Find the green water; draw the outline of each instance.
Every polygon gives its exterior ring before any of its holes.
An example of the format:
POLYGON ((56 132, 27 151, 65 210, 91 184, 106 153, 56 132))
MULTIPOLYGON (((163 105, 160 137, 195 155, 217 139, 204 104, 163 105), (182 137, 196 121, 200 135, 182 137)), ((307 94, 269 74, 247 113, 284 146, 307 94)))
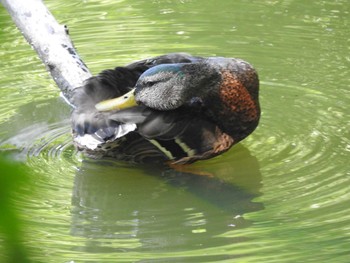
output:
MULTIPOLYGON (((21 186, 13 196, 23 222, 23 241, 33 262, 350 262, 350 174, 349 163, 350 141, 350 92, 349 88, 350 44, 350 5, 348 0, 328 1, 306 1, 288 0, 264 1, 226 0, 204 1, 194 0, 170 1, 54 1, 44 1, 60 23, 68 24, 76 48, 94 75, 103 69, 126 64, 139 59, 171 52, 187 52, 195 55, 237 57, 244 59, 253 64, 260 74, 261 86, 262 119, 257 129, 251 136, 222 156, 190 166, 191 172, 180 172, 153 167, 130 165, 125 163, 88 160, 76 152, 71 142, 69 120, 70 109, 59 97, 58 89, 35 54, 15 27, 3 7, 0 7, 0 149, 12 158, 24 163, 31 182, 21 186)), ((0 248, 0 262, 5 251, 0 248)))

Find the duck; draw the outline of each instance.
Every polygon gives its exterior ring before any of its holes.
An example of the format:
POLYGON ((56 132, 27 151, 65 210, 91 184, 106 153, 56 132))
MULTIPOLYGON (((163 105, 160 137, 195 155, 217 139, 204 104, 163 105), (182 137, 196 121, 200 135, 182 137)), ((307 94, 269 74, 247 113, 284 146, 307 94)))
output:
POLYGON ((242 59, 219 57, 201 57, 183 53, 172 53, 137 61, 127 65, 105 70, 85 81, 84 85, 76 89, 73 95, 74 108, 71 115, 73 139, 74 144, 78 150, 93 158, 109 158, 136 163, 156 163, 189 164, 199 160, 209 159, 225 152, 252 133, 258 125, 261 113, 259 101, 259 80, 257 72, 252 65, 242 59))

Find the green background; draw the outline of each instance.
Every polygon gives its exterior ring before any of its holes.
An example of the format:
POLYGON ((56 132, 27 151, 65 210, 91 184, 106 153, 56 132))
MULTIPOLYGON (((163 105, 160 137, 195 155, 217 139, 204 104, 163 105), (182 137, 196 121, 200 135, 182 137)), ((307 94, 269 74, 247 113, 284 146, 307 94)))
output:
POLYGON ((204 1, 195 0, 141 1, 44 1, 60 23, 68 25, 72 39, 80 55, 93 73, 144 58, 171 52, 187 52, 194 55, 236 57, 250 61, 260 73, 262 118, 258 128, 251 136, 222 156, 189 166, 191 171, 181 172, 154 167, 138 166, 116 162, 88 160, 75 151, 71 141, 69 119, 70 109, 59 97, 59 91, 34 52, 21 36, 3 7, 0 7, 0 106, 0 149, 7 158, 17 163, 13 166, 1 162, 1 208, 0 260, 9 260, 14 250, 24 263, 26 256, 33 262, 329 262, 348 262, 350 251, 350 175, 349 166, 350 136, 349 108, 350 102, 349 85, 350 43, 349 28, 350 6, 348 0, 330 1, 308 1, 288 0, 264 1, 226 0, 204 1))

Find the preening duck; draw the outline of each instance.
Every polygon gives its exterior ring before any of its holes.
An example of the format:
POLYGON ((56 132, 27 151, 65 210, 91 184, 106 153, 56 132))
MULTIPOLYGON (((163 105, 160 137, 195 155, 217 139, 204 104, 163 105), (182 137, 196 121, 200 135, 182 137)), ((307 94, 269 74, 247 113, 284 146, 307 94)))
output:
POLYGON ((138 61, 123 67, 103 71, 98 75, 87 80, 84 86, 76 89, 73 99, 76 107, 72 114, 73 139, 77 148, 94 157, 110 157, 131 162, 162 162, 169 161, 176 164, 183 164, 213 157, 226 151, 253 132, 258 124, 260 116, 259 95, 259 82, 257 73, 250 64, 240 59, 216 57, 202 58, 180 53, 174 53, 138 61))

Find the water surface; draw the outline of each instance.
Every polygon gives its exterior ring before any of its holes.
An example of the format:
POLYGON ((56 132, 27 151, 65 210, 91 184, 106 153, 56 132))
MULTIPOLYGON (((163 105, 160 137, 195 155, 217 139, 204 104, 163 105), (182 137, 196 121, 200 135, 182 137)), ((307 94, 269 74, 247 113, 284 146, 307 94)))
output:
POLYGON ((0 149, 12 158, 25 163, 32 182, 18 191, 14 201, 18 204, 25 223, 25 243, 34 262, 326 262, 348 262, 350 251, 350 175, 349 166, 350 136, 349 107, 350 103, 349 78, 349 5, 347 0, 331 1, 228 1, 224 0, 210 1, 44 1, 59 21, 69 26, 72 39, 79 53, 94 74, 104 69, 126 64, 135 60, 171 52, 187 52, 195 55, 237 57, 250 61, 259 72, 261 83, 262 118, 258 128, 251 136, 222 156, 193 164, 185 172, 158 167, 133 165, 119 162, 90 160, 78 154, 72 145, 69 120, 70 109, 59 97, 59 91, 32 49, 28 45, 15 27, 4 9, 0 8, 1 37, 0 90, 0 149))

